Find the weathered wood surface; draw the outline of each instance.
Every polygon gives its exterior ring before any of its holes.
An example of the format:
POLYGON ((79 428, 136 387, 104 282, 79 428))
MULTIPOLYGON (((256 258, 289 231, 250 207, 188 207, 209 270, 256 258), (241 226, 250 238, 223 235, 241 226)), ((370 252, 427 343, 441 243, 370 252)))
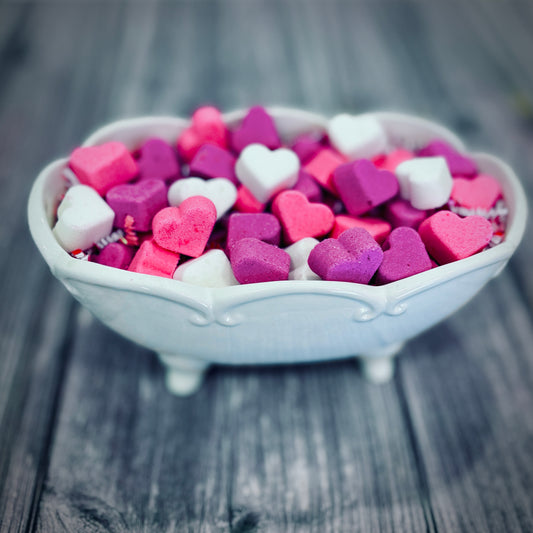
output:
POLYGON ((533 250, 527 238, 501 276, 455 316, 409 343, 400 358, 397 376, 388 386, 366 385, 351 362, 287 368, 214 369, 198 395, 187 399, 172 398, 164 389, 161 370, 152 354, 115 335, 79 308, 47 271, 26 230, 25 205, 32 180, 46 161, 66 153, 95 127, 116 118, 151 113, 185 114, 201 103, 212 102, 226 109, 262 102, 300 106, 330 114, 339 110, 398 109, 430 116, 452 127, 473 147, 496 153, 513 163, 532 199, 533 137, 533 4, 529 2, 406 2, 402 1, 348 2, 59 2, 0 2, 0 205, 4 223, 0 228, 0 531, 407 531, 533 531, 533 282, 530 273, 533 250))

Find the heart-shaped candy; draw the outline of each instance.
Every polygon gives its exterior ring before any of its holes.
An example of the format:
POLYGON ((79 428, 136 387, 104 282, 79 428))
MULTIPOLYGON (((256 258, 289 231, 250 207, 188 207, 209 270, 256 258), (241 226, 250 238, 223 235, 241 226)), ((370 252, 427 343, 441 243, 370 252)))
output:
POLYGON ((363 159, 358 161, 344 164, 337 168, 333 174, 333 181, 340 197, 350 215, 355 215, 363 214, 392 198, 398 193, 399 185, 395 175, 389 171, 377 169, 371 161, 363 159))
POLYGON ((159 246, 154 241, 154 239, 148 239, 142 243, 130 264, 128 270, 134 272, 158 276, 162 277, 171 278, 176 268, 180 258, 180 255, 159 246))
POLYGON ((168 205, 167 200, 167 189, 164 181, 157 179, 146 179, 134 184, 129 184, 119 185, 110 189, 106 196, 106 200, 115 213, 115 219, 114 226, 121 228, 125 228, 125 219, 128 214, 133 218, 135 231, 145 232, 151 230, 151 222, 156 213, 168 205))
POLYGON ((156 214, 152 223, 153 233, 155 242, 164 249, 197 258, 204 250, 216 220, 216 208, 213 202, 204 196, 193 196, 185 200, 177 207, 168 207, 163 209, 156 214))
POLYGON ((109 206, 93 188, 86 185, 79 184, 69 188, 57 209, 57 222, 54 227, 53 232, 58 242, 66 251, 70 252, 78 249, 85 250, 89 248, 94 244, 111 233, 115 214, 109 206))
POLYGON ((473 179, 455 178, 453 181, 453 186, 451 194, 451 199, 459 205, 468 209, 474 209, 489 210, 502 195, 502 190, 498 181, 490 175, 480 175, 473 179))
POLYGON ((413 159, 415 157, 413 153, 407 150, 399 148, 387 154, 379 163, 375 163, 377 167, 394 173, 399 164, 403 163, 405 161, 413 159))
POLYGON ((493 234, 492 222, 481 216, 469 216, 462 218, 450 211, 439 211, 421 223, 418 231, 430 255, 440 264, 444 264, 469 257, 482 250, 490 241, 493 234))
POLYGON ((401 197, 411 202, 411 205, 417 209, 424 210, 442 207, 449 199, 453 184, 453 181, 445 159, 440 157, 429 157, 417 158, 403 162, 396 169, 396 175, 400 183, 400 193, 401 197))
POLYGON ((230 152, 212 144, 204 144, 197 152, 190 164, 189 174, 193 176, 198 176, 206 178, 226 178, 237 185, 237 179, 234 170, 236 159, 230 152))
POLYGON ((149 179, 171 180, 176 179, 180 176, 180 169, 175 151, 173 147, 163 140, 158 138, 152 138, 144 142, 140 149, 140 154, 137 163, 139 171, 140 180, 149 179))
POLYGON ((366 229, 376 241, 381 244, 391 232, 391 225, 381 218, 367 217, 358 217, 346 215, 339 215, 335 217, 335 223, 331 235, 332 238, 337 238, 345 231, 353 227, 358 227, 366 229))
POLYGON ((231 265, 235 276, 239 283, 243 284, 287 280, 289 275, 290 267, 290 257, 288 253, 274 245, 266 243, 258 239, 252 238, 245 238, 240 240, 233 246, 231 256, 231 265))
POLYGON ((423 220, 427 218, 432 211, 429 211, 417 209, 411 205, 410 201, 399 198, 387 203, 384 210, 385 219, 390 223, 393 228, 404 226, 412 228, 416 230, 423 220))
POLYGON ((294 243, 306 237, 319 237, 325 235, 332 229, 334 222, 334 214, 328 206, 318 203, 310 203, 304 194, 295 190, 287 190, 278 194, 275 198, 272 204, 272 212, 279 220, 283 228, 285 241, 289 243, 294 243))
POLYGON ((104 247, 98 254, 92 254, 89 261, 104 265, 121 269, 127 269, 131 261, 135 254, 136 249, 121 242, 112 242, 104 247))
POLYGON ((260 213, 266 210, 266 204, 258 201, 249 190, 244 185, 240 185, 237 190, 237 199, 234 206, 235 210, 242 213, 260 213))
POLYGON ((97 146, 81 147, 75 149, 72 153, 69 160, 69 166, 77 177, 80 183, 93 187, 100 195, 104 196, 108 190, 117 185, 125 183, 133 179, 138 173, 137 164, 125 145, 120 142, 112 141, 97 146))
POLYGON ((229 216, 227 235, 227 249, 231 257, 231 251, 235 243, 244 238, 255 238, 274 245, 278 246, 280 242, 281 228, 279 221, 275 216, 269 213, 234 213, 229 216))
POLYGON ((304 194, 310 202, 322 202, 323 198, 322 190, 316 180, 308 173, 304 170, 300 169, 298 176, 298 180, 292 190, 297 190, 304 194))
POLYGON ((217 178, 206 180, 195 177, 181 179, 177 181, 169 188, 168 195, 168 203, 172 206, 179 206, 184 200, 193 196, 203 196, 210 199, 214 203, 217 213, 217 220, 221 218, 235 203, 237 196, 237 190, 234 184, 226 178, 217 178))
POLYGON ((173 278, 190 284, 213 288, 237 285, 238 283, 234 275, 228 258, 222 250, 218 249, 212 249, 201 255, 200 257, 187 261, 179 266, 174 273, 173 278))
POLYGON ((474 177, 477 173, 477 165, 473 159, 463 155, 445 141, 439 140, 433 140, 425 147, 421 149, 417 152, 418 157, 429 157, 440 156, 445 157, 450 173, 454 176, 474 177))
POLYGON ((275 124, 272 118, 264 108, 260 106, 255 106, 250 109, 239 127, 232 133, 231 137, 233 150, 237 153, 241 153, 244 148, 251 144, 257 143, 263 145, 272 150, 279 148, 281 143, 275 124))
POLYGON ((313 177, 320 185, 334 194, 337 194, 333 180, 333 174, 336 169, 347 161, 339 153, 327 148, 322 148, 312 157, 311 157, 304 167, 303 170, 313 177))
POLYGON ((238 178, 261 203, 265 203, 273 196, 284 189, 292 188, 296 184, 301 163, 295 153, 288 149, 282 148, 272 151, 261 144, 249 144, 242 152, 237 161, 235 169, 238 178))
POLYGON ((347 114, 338 114, 329 121, 328 128, 328 133, 331 144, 342 154, 351 159, 369 159, 386 151, 387 145, 387 137, 384 129, 378 119, 371 115, 367 115, 355 116, 347 114))
POLYGON ((189 162, 193 159, 200 147, 205 144, 212 144, 225 149, 227 146, 227 130, 222 118, 220 111, 214 107, 209 106, 205 106, 197 109, 193 114, 191 118, 191 125, 181 133, 178 139, 177 144, 178 151, 184 161, 189 162))
POLYGON ((319 242, 316 238, 308 237, 302 239, 284 249, 289 255, 291 259, 291 263, 289 275, 289 280, 314 280, 321 278, 311 270, 308 264, 308 258, 311 251, 319 242))
POLYGON ((432 268, 431 260, 421 239, 416 230, 408 227, 398 227, 392 231, 383 246, 384 252, 383 260, 376 274, 375 281, 379 284, 384 284, 399 280, 425 271, 432 268))
POLYGON ((292 143, 290 147, 296 154, 299 158, 302 164, 303 164, 312 158, 319 150, 323 148, 323 136, 307 133, 298 136, 292 143))
POLYGON ((367 230, 358 227, 354 227, 343 232, 338 239, 326 239, 315 246, 309 256, 308 263, 310 267, 321 279, 329 281, 344 281, 367 284, 381 264, 383 257, 383 251, 367 230))

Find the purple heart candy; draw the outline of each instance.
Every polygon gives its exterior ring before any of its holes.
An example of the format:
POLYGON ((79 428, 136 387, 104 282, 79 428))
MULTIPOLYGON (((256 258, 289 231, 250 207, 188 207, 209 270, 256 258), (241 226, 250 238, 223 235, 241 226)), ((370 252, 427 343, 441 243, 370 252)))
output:
POLYGON ((155 138, 150 138, 140 147, 140 155, 137 162, 139 170, 140 180, 149 179, 174 180, 180 177, 180 169, 177 157, 176 152, 170 145, 161 139, 155 138))
POLYGON ((445 158, 451 174, 454 176, 471 177, 477 175, 477 164, 471 159, 461 154, 449 144, 441 140, 433 140, 426 146, 418 151, 417 154, 420 157, 428 157, 441 156, 445 158))
POLYGON ((304 164, 317 154, 319 150, 324 147, 322 143, 323 138, 313 134, 306 133, 299 136, 294 140, 290 147, 296 154, 299 158, 302 164, 304 164))
POLYGON ((238 282, 242 284, 287 280, 289 275, 290 267, 290 257, 288 253, 274 245, 266 243, 256 238, 244 238, 235 243, 232 249, 231 264, 234 275, 238 282))
POLYGON ((389 222, 393 228, 404 226, 412 228, 416 230, 423 220, 427 218, 430 211, 420 210, 411 205, 410 201, 399 198, 387 203, 385 207, 384 214, 385 219, 389 222))
POLYGON ((343 281, 366 284, 370 281, 383 260, 383 253, 382 249, 366 229, 358 227, 354 227, 343 232, 338 239, 326 239, 315 246, 309 255, 308 262, 310 269, 324 280, 331 281, 343 281))
POLYGON ((263 107, 259 106, 251 107, 241 124, 231 135, 231 140, 233 149, 236 153, 240 153, 247 145, 254 143, 260 143, 272 150, 280 148, 281 142, 274 122, 272 118, 263 107))
POLYGON ((281 234, 281 226, 279 221, 273 214, 265 213, 234 213, 229 216, 228 223, 227 242, 226 247, 229 256, 232 254, 232 250, 235 244, 240 240, 244 238, 255 238, 273 245, 279 246, 281 234))
POLYGON ((333 181, 337 191, 349 214, 356 216, 366 213, 375 207, 394 197, 399 191, 399 184, 395 175, 387 170, 378 170, 370 160, 363 159, 341 165, 333 172, 333 181))
POLYGON ((300 169, 298 176, 298 180, 293 189, 303 193, 307 198, 311 202, 323 202, 323 197, 322 190, 315 179, 308 173, 304 170, 300 169))
POLYGON ((239 184, 234 170, 236 159, 230 152, 212 144, 204 144, 197 152, 190 164, 190 175, 206 178, 212 178, 223 177, 228 179, 235 184, 239 184))
POLYGON ((425 271, 431 269, 432 265, 431 260, 420 236, 416 230, 406 227, 399 227, 393 230, 383 245, 384 251, 383 260, 376 274, 375 280, 377 284, 384 284, 399 280, 425 271))
POLYGON ((134 230, 143 232, 151 230, 152 219, 158 211, 168 206, 167 193, 167 189, 165 183, 158 179, 148 179, 142 180, 135 184, 125 184, 114 187, 106 194, 106 200, 115 213, 115 217, 114 226, 121 228, 125 228, 125 219, 128 215, 134 218, 134 230))
POLYGON ((89 261, 104 265, 121 269, 127 269, 137 249, 119 242, 115 242, 107 245, 97 254, 92 254, 89 261))

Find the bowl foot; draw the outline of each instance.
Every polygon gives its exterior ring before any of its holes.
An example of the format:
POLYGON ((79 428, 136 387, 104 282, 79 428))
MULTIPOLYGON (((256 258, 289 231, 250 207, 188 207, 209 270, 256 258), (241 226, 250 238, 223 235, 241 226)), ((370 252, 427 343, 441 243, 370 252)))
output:
POLYGON ((163 353, 159 353, 158 356, 166 371, 165 380, 166 388, 173 394, 180 396, 188 396, 193 394, 198 391, 202 384, 204 379, 205 373, 209 366, 207 362, 190 357, 173 354, 163 353))
POLYGON ((361 354, 358 358, 361 371, 364 378, 371 383, 376 384, 384 384, 388 382, 393 378, 395 369, 395 356, 403 347, 405 343, 399 343, 377 350, 361 354))

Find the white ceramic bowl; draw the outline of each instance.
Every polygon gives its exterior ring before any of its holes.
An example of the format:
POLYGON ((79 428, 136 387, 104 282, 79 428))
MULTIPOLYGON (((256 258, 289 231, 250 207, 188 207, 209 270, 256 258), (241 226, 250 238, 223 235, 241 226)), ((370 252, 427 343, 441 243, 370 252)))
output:
MULTIPOLYGON (((311 281, 281 281, 213 289, 194 286, 178 281, 115 269, 73 258, 58 245, 51 231, 53 212, 66 185, 61 175, 68 159, 60 159, 47 166, 36 179, 29 198, 28 215, 31 234, 52 272, 78 301, 109 327, 130 339, 157 352, 167 368, 167 386, 177 394, 190 393, 199 385, 205 368, 211 363, 246 365, 319 361, 352 356, 362 357, 367 376, 376 381, 384 381, 392 375, 392 357, 408 339, 439 322, 462 306, 505 266, 523 236, 527 210, 524 192, 511 168, 492 155, 472 154, 482 171, 496 177, 501 183, 510 213, 504 242, 481 253, 384 286, 367 286, 343 282, 311 281)), ((97 130, 83 145, 94 145, 118 139, 134 150, 146 137, 157 136, 173 143, 189 121, 171 117, 145 117, 116 122, 97 130)), ((392 144, 416 148, 435 138, 445 139, 461 151, 465 151, 463 144, 454 134, 441 126, 419 118, 400 114, 378 112, 374 114, 385 127, 392 144)), ((325 117, 293 109, 270 108, 283 139, 290 139, 304 131, 323 131, 327 121, 325 117)), ((224 115, 225 122, 231 127, 240 121, 246 112, 242 110, 224 115)))

